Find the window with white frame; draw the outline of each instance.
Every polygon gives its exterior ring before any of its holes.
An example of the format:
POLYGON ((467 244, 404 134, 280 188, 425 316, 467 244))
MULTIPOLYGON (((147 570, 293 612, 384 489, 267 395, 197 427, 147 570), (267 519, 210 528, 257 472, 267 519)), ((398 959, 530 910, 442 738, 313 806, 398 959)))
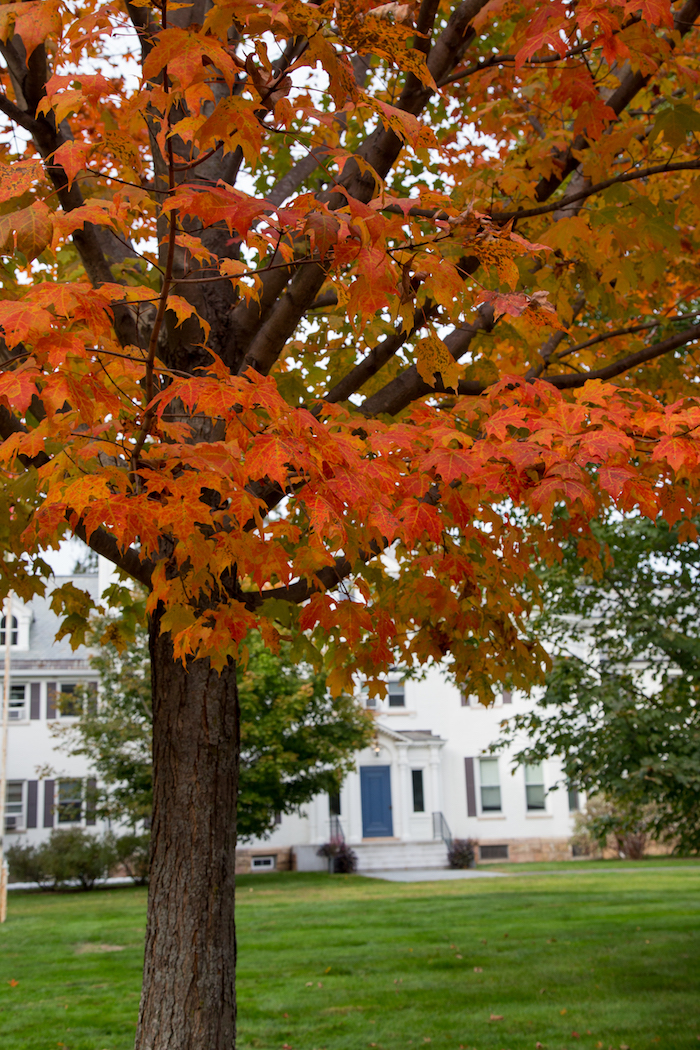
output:
POLYGON ((60 779, 58 783, 58 794, 56 810, 58 824, 81 822, 83 803, 83 781, 79 779, 60 779))
POLYGON ((373 709, 377 707, 377 696, 370 696, 369 687, 366 684, 361 686, 360 691, 360 702, 367 708, 373 709))
POLYGON ((528 811, 544 811, 546 807, 545 804, 545 791, 543 763, 525 764, 526 805, 528 811))
POLYGON ((397 680, 390 680, 388 683, 388 704, 390 708, 405 707, 405 685, 403 681, 397 680))
POLYGON ((61 717, 79 717, 83 712, 83 700, 78 691, 78 685, 75 683, 61 683, 58 688, 57 703, 58 712, 61 717))
POLYGON ((253 856, 251 859, 251 871, 273 871, 276 867, 276 855, 268 855, 266 856, 253 856))
POLYGON ((5 832, 24 830, 25 826, 25 781, 8 781, 6 785, 5 820, 5 832))
MULTIPOLYGON (((11 617, 10 642, 11 647, 18 645, 18 622, 17 617, 13 616, 11 617)), ((6 618, 4 614, 0 620, 0 646, 5 646, 6 642, 6 631, 7 627, 6 618)))
POLYGON ((21 721, 27 719, 26 685, 12 684, 10 687, 8 718, 11 721, 21 721))
POLYGON ((481 803, 481 808, 484 813, 501 812, 501 794, 498 763, 498 758, 481 758, 479 762, 481 803))

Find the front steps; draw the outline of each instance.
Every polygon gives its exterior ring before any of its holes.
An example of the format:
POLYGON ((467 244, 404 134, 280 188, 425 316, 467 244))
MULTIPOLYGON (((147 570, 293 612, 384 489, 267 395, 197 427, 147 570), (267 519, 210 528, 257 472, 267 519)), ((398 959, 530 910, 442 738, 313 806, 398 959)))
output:
POLYGON ((376 839, 350 844, 357 857, 357 870, 361 872, 380 871, 403 869, 441 869, 447 867, 447 846, 442 840, 417 841, 405 841, 386 839, 376 839))

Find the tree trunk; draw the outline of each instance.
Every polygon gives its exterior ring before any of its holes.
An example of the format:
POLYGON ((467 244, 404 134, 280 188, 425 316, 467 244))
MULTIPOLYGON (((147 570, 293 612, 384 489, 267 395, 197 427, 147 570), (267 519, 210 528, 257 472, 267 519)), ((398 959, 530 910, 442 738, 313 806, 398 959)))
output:
POLYGON ((206 660, 188 661, 186 667, 174 660, 170 636, 159 634, 158 616, 153 617, 150 642, 153 688, 153 756, 154 790, 150 878, 143 988, 135 1048, 139 1050, 234 1050, 236 1021, 234 889, 239 733, 239 713, 235 666, 231 664, 219 675, 206 660))

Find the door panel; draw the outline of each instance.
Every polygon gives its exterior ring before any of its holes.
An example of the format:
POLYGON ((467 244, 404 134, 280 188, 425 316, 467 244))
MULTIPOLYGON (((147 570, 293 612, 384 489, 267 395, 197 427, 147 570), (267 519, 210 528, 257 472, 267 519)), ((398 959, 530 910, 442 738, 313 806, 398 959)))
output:
POLYGON ((363 832, 363 838, 393 836, 393 829, 391 795, 390 765, 378 766, 360 767, 363 832))

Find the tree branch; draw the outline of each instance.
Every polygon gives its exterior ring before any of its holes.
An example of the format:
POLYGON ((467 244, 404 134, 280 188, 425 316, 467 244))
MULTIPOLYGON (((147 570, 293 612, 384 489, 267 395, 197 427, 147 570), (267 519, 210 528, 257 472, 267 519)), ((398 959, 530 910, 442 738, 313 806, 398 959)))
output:
MULTIPOLYGON (((53 115, 36 117, 37 107, 44 96, 48 67, 43 46, 36 47, 27 63, 23 42, 16 36, 9 42, 0 46, 18 102, 24 102, 26 109, 0 95, 0 109, 31 134, 38 151, 46 163, 46 170, 57 192, 58 199, 64 211, 69 212, 83 206, 84 199, 76 181, 68 190, 68 179, 63 168, 49 159, 67 139, 57 129, 53 115)), ((73 233, 72 239, 90 281, 95 286, 114 281, 100 239, 97 227, 88 223, 73 233)), ((130 307, 115 307, 114 312, 115 332, 123 345, 139 345, 138 328, 130 307)))
MULTIPOLYGON (((408 406, 412 401, 428 395, 435 389, 420 376, 416 365, 412 365, 388 383, 379 391, 365 400, 359 410, 367 417, 385 414, 394 415, 408 406)), ((473 337, 480 332, 490 332, 495 324, 494 313, 492 306, 482 306, 478 309, 476 321, 472 324, 465 323, 448 335, 444 340, 453 359, 457 361, 469 350, 473 337)), ((479 386, 479 394, 487 388, 479 386)))
POLYGON ((509 212, 493 212, 490 217, 496 222, 506 222, 510 220, 518 220, 537 216, 563 209, 572 204, 582 201, 591 196, 613 186, 670 172, 700 169, 700 159, 692 161, 661 164, 621 174, 592 185, 583 190, 573 194, 565 196, 549 204, 538 207, 520 209, 509 212))
MULTIPOLYGON (((66 518, 71 524, 72 531, 97 553, 104 556, 114 564, 149 588, 154 562, 144 559, 132 548, 122 551, 113 535, 101 527, 94 531, 88 540, 84 525, 77 517, 77 513, 68 508, 66 518)), ((0 438, 4 441, 18 433, 28 434, 27 427, 4 406, 0 405, 0 438)), ((52 461, 47 453, 41 452, 32 457, 21 455, 20 460, 26 469, 32 468, 37 469, 52 461)))
POLYGON ((658 343, 652 344, 644 349, 601 368, 574 375, 564 375, 548 377, 544 379, 559 389, 577 389, 594 379, 607 380, 612 379, 637 366, 667 354, 700 338, 700 323, 687 330, 658 343))
MULTIPOLYGON (((580 158, 576 155, 589 148, 590 143, 585 135, 579 133, 567 149, 557 153, 557 173, 540 180, 535 192, 535 198, 539 201, 546 201, 581 163, 580 158)), ((652 74, 643 75, 630 69, 628 64, 626 74, 622 77, 618 87, 605 102, 618 117, 642 88, 651 80, 652 74)), ((683 38, 693 27, 700 14, 700 0, 688 0, 674 18, 674 30, 683 38)), ((676 46, 672 39, 666 38, 672 49, 676 46)))
MULTIPOLYGON (((262 287, 259 304, 241 304, 234 313, 231 343, 226 356, 227 362, 243 352, 238 368, 239 374, 250 367, 266 375, 320 290, 326 276, 325 266, 309 266, 291 278, 291 270, 285 269, 261 275, 262 287), (283 292, 289 281, 289 290, 283 292)), ((356 161, 349 161, 339 182, 352 197, 366 203, 374 195, 376 182, 364 165, 368 165, 383 179, 395 163, 403 144, 401 139, 391 130, 380 124, 368 137, 355 153, 364 163, 362 169, 356 161)), ((428 69, 436 81, 456 65, 475 36, 469 24, 489 0, 463 0, 453 12, 445 28, 431 49, 427 62, 428 69)), ((432 90, 408 76, 396 108, 418 116, 430 98, 432 90)), ((338 192, 329 191, 318 196, 333 209, 345 206, 346 198, 338 192)))
POLYGON ((570 347, 553 356, 552 360, 557 362, 572 354, 613 338, 649 330, 667 324, 679 321, 685 321, 698 316, 698 312, 682 315, 674 317, 660 317, 650 322, 618 329, 611 332, 606 332, 570 347))
POLYGON ((324 401, 334 403, 346 400, 356 392, 390 360, 413 334, 422 326, 426 324, 427 320, 437 312, 437 306, 426 303, 424 307, 416 311, 411 332, 403 330, 392 333, 376 346, 337 383, 325 397, 324 401))

